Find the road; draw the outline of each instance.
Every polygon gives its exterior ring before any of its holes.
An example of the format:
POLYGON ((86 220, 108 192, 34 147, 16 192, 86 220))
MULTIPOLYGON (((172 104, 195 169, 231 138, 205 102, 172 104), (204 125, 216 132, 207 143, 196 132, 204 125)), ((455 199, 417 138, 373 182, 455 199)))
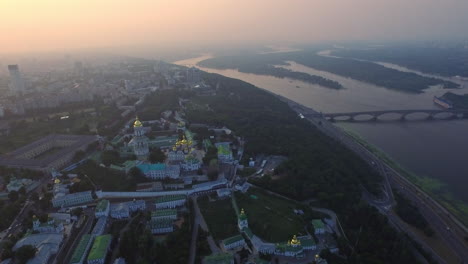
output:
MULTIPOLYGON (((419 242, 424 248, 430 252, 440 260, 434 250, 425 243, 409 230, 399 223, 401 220, 388 212, 394 203, 392 187, 397 189, 402 195, 414 202, 434 230, 454 252, 462 263, 468 263, 468 248, 463 238, 467 235, 463 227, 457 222, 455 217, 445 210, 435 201, 426 195, 414 185, 392 168, 340 129, 321 117, 309 117, 307 119, 325 134, 339 141, 366 161, 380 173, 384 179, 385 198, 376 198, 367 193, 366 197, 370 204, 378 208, 382 213, 386 214, 395 225, 399 226, 414 239, 419 242)), ((311 109, 284 98, 279 98, 288 103, 293 110, 304 115, 317 116, 319 113, 311 109)))
POLYGON ((30 200, 33 193, 37 193, 40 197, 42 192, 42 188, 48 184, 51 180, 51 178, 45 175, 41 180, 39 185, 28 193, 26 201, 20 211, 16 216, 10 225, 9 228, 1 232, 0 233, 0 243, 4 241, 2 240, 9 237, 8 236, 17 234, 21 232, 23 228, 22 225, 23 222, 26 217, 29 217, 28 212, 32 210, 35 210, 34 205, 35 203, 30 200))

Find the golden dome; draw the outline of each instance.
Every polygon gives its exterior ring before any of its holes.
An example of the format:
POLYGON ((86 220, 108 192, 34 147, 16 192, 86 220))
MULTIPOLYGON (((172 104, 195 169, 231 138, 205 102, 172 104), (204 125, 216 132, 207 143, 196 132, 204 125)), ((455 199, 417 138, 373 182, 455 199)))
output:
POLYGON ((294 245, 299 245, 302 243, 297 239, 296 235, 294 235, 291 241, 291 245, 296 246, 294 245))
POLYGON ((137 117, 134 123, 134 127, 142 127, 143 126, 139 119, 137 118, 139 117, 137 117))
POLYGON ((55 179, 54 182, 55 184, 59 184, 61 182, 60 179, 55 179))

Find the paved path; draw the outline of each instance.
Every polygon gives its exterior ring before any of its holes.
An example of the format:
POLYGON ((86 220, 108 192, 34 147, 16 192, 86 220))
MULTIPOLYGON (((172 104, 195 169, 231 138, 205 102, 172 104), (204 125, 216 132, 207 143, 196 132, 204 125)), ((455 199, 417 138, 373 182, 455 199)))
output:
MULTIPOLYGON (((322 118, 308 118, 309 121, 325 134, 341 142, 351 150, 368 162, 371 166, 376 165, 379 172, 383 172, 384 182, 387 186, 385 187, 387 191, 391 190, 390 184, 393 188, 401 189, 403 195, 415 202, 423 215, 448 246, 454 251, 462 263, 468 263, 468 248, 463 239, 464 232, 464 228, 451 213, 442 208, 438 203, 431 198, 417 197, 422 193, 419 188, 410 182, 378 157, 356 141, 339 128, 331 124, 322 118), (453 231, 446 231, 447 226, 452 227, 453 231), (457 232, 454 231, 457 227, 457 232)), ((393 204, 391 193, 386 201, 382 202, 373 201, 372 199, 367 199, 370 204, 378 208, 380 212, 385 213, 393 204)), ((313 110, 289 100, 285 100, 294 110, 304 114, 318 114, 313 110)), ((438 255, 425 243, 419 239, 415 239, 438 258, 438 255)), ((407 227, 399 225, 405 232, 411 235, 413 233, 407 227)))
POLYGON ((200 213, 199 209, 195 209, 195 207, 198 208, 197 199, 196 195, 195 197, 191 197, 192 202, 194 206, 194 223, 192 228, 192 234, 189 252, 189 257, 188 264, 194 264, 195 262, 196 252, 196 248, 198 235, 200 222, 200 218, 199 213, 200 213))

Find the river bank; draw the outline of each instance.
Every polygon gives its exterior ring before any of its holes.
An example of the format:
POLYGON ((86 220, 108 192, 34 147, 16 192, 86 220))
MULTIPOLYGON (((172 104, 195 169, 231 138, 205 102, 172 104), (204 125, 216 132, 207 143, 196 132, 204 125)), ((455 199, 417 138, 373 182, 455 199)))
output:
MULTIPOLYGON (((456 121, 440 121, 436 123, 420 122, 398 122, 373 124, 367 123, 335 123, 358 136, 364 141, 378 149, 380 153, 391 158, 392 164, 396 164, 408 177, 426 192, 435 198, 449 210, 457 215, 461 215, 466 223, 468 195, 465 187, 468 181, 463 175, 468 175, 468 166, 463 157, 468 156, 468 140, 459 131, 468 131, 468 121, 464 120, 456 121)), ((242 80, 306 106, 325 113, 401 109, 437 109, 432 100, 433 96, 441 96, 448 90, 437 87, 428 88, 422 94, 412 94, 404 93, 362 82, 327 72, 319 71, 309 67, 295 63, 283 67, 324 77, 342 83, 345 89, 338 90, 328 89, 323 87, 285 78, 281 79, 269 76, 242 73, 234 69, 221 70, 201 67, 197 66, 198 62, 211 57, 207 55, 200 57, 176 62, 176 64, 187 66, 196 66, 202 70, 242 80)), ((455 90, 457 93, 468 92, 467 88, 455 90)))
POLYGON ((343 131, 367 149, 378 157, 388 165, 415 185, 425 193, 434 199, 454 215, 466 226, 468 226, 468 207, 464 202, 457 199, 455 197, 445 190, 447 186, 442 182, 436 179, 418 176, 394 160, 383 151, 365 140, 360 136, 349 129, 343 128, 343 131))

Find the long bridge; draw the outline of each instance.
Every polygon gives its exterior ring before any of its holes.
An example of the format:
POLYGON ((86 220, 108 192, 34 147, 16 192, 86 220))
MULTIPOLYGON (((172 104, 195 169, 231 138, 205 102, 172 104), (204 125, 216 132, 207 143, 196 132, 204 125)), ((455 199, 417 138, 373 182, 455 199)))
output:
POLYGON ((308 114, 304 114, 304 116, 316 117, 320 116, 330 121, 351 122, 358 122, 383 121, 393 121, 438 120, 442 120, 459 119, 468 118, 468 110, 456 109, 414 109, 412 110, 393 110, 371 111, 354 112, 332 113, 308 114), (407 119, 408 116, 415 114, 423 114, 423 117, 419 117, 412 119, 407 119), (386 115, 390 115, 397 116, 397 118, 393 117, 392 118, 383 120, 382 117, 386 115))

